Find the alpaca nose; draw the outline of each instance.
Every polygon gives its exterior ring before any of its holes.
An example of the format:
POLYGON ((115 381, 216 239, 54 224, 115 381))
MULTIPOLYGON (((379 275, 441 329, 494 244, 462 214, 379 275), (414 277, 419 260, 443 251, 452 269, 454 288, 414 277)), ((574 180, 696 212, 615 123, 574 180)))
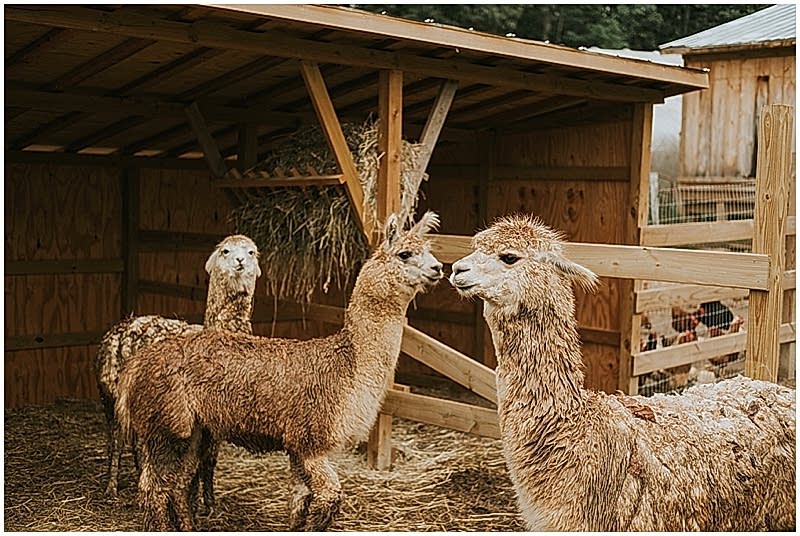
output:
POLYGON ((469 270, 469 268, 462 264, 458 262, 454 263, 452 267, 453 274, 457 275, 467 271, 469 270))
POLYGON ((437 275, 441 275, 443 266, 441 263, 437 263, 439 264, 433 266, 432 269, 437 275))
POLYGON ((243 264, 244 260, 244 257, 240 256, 238 256, 237 255, 236 260, 239 264, 243 264))

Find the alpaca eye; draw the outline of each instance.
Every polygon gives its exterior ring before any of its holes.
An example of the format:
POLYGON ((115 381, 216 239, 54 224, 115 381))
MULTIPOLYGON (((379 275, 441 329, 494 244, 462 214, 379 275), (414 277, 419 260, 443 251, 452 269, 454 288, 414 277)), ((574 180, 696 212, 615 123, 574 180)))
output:
POLYGON ((401 260, 405 260, 409 259, 412 255, 412 253, 408 251, 403 251, 398 254, 398 256, 401 260))
POLYGON ((226 255, 230 253, 231 252, 227 249, 223 249, 222 252, 223 255, 226 255))
POLYGON ((507 253, 508 254, 503 254, 499 256, 500 260, 506 264, 508 265, 512 265, 517 262, 520 258, 517 256, 513 254, 507 253))
POLYGON ((256 253, 252 250, 251 250, 247 253, 251 256, 252 256, 256 253))

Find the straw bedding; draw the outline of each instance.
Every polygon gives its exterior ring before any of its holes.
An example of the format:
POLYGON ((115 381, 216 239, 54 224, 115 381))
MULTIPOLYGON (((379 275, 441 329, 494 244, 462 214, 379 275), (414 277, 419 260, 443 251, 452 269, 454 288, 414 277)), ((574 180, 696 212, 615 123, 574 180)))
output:
MULTIPOLYGON (((379 472, 367 469, 363 444, 332 457, 346 494, 340 513, 330 530, 336 531, 515 531, 524 529, 517 511, 516 499, 504 465, 500 442, 395 418, 392 440, 397 453, 392 471, 379 472)), ((5 410, 5 530, 14 531, 131 531, 140 530, 140 513, 135 500, 136 477, 129 454, 123 459, 118 500, 104 497, 106 455, 104 421, 99 404, 89 401, 61 401, 48 406, 5 410)), ((209 516, 198 516, 198 531, 287 530, 286 495, 289 486, 288 459, 281 453, 257 456, 229 445, 222 446, 216 477, 217 510, 209 516)))

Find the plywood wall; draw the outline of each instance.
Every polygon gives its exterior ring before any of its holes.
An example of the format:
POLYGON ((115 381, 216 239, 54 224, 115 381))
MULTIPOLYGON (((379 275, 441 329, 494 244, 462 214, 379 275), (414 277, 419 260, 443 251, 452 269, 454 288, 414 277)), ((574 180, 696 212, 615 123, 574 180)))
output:
POLYGON ((686 66, 709 69, 710 88, 706 90, 693 92, 683 96, 680 174, 684 177, 726 176, 731 177, 753 177, 755 173, 755 162, 757 119, 762 106, 768 104, 782 104, 795 105, 796 56, 792 53, 774 56, 763 56, 762 51, 756 50, 752 52, 743 52, 734 57, 707 56, 699 55, 685 57, 686 66))
MULTIPOLYGON (((6 344, 5 359, 5 406, 51 401, 59 397, 95 397, 96 391, 91 370, 96 347, 85 343, 86 336, 103 331, 111 318, 118 318, 120 309, 120 272, 102 273, 50 273, 30 275, 8 275, 8 268, 5 277, 5 341, 17 341, 14 347, 29 346, 23 349, 10 349, 6 344), (47 347, 57 339, 66 340, 67 346, 57 348, 47 347)), ((39 261, 36 269, 50 271, 45 261, 100 260, 119 259, 121 255, 120 219, 121 215, 120 178, 116 170, 68 166, 11 164, 5 167, 5 238, 4 251, 6 268, 19 261, 39 261)))

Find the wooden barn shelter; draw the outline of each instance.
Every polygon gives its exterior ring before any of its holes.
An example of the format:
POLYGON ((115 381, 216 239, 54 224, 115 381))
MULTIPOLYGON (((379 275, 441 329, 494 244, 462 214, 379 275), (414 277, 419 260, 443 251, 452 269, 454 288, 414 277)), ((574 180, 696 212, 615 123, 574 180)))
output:
MULTIPOLYGON (((378 192, 378 220, 398 205, 397 153, 401 138, 423 141, 427 149, 419 210, 432 209, 441 214, 443 237, 437 239, 437 257, 450 263, 464 252, 466 238, 498 216, 517 211, 533 212, 578 244, 638 244, 646 220, 652 105, 670 96, 708 87, 707 72, 387 17, 339 7, 303 5, 211 6, 202 5, 38 6, 5 6, 5 406, 39 404, 61 397, 96 397, 92 365, 100 335, 125 314, 162 314, 201 322, 206 290, 205 259, 219 238, 234 231, 226 215, 253 192, 274 185, 343 184, 357 208, 361 194, 351 157, 342 142, 340 123, 378 116, 383 153, 378 192), (282 177, 246 177, 243 173, 300 126, 322 124, 342 172, 331 179, 301 169, 282 177)), ((398 379, 409 381, 440 373, 494 401, 493 349, 477 304, 462 302, 445 281, 411 306, 398 379)), ((641 251, 572 248, 573 255, 605 276, 597 294, 577 297, 589 387, 606 390, 627 389, 630 375, 634 282, 618 262, 641 263, 641 251)), ((348 288, 317 294, 316 304, 304 308, 257 293, 254 323, 256 333, 308 338, 337 330, 348 288)), ((468 408, 437 406, 413 393, 399 392, 387 401, 386 415, 413 414, 424 420, 479 432, 468 408)), ((363 227, 370 237, 375 222, 362 214, 363 227)))

